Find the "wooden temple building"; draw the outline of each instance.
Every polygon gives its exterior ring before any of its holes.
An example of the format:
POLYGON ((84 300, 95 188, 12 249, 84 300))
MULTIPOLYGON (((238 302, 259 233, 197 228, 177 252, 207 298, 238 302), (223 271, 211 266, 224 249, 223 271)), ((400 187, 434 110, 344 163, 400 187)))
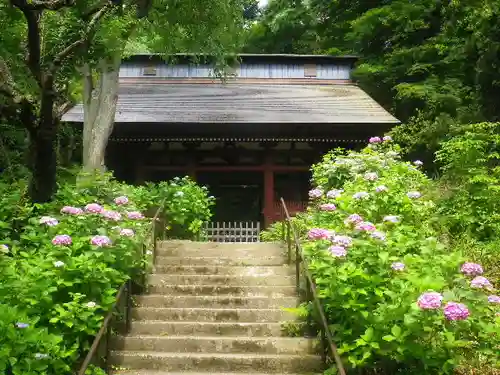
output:
MULTIPOLYGON (((283 197, 292 210, 299 210, 307 203, 310 177, 310 166, 321 159, 323 154, 336 147, 362 147, 370 136, 382 134, 399 122, 353 82, 350 77, 356 58, 309 55, 260 55, 242 54, 225 82, 215 77, 212 64, 193 64, 189 56, 180 56, 173 65, 154 55, 135 55, 124 61, 121 67, 119 96, 114 129, 107 150, 106 165, 113 170, 117 178, 132 183, 163 180, 188 175, 205 185, 217 199, 214 222, 259 222, 266 225, 280 218, 279 198, 283 197)), ((83 108, 78 104, 63 117, 64 121, 81 124, 83 120, 83 108)))

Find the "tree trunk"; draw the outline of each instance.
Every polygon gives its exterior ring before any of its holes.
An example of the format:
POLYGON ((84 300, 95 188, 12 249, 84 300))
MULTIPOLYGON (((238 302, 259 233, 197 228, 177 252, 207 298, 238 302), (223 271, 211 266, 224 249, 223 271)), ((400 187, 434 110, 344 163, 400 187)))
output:
POLYGON ((53 109, 54 102, 53 81, 53 76, 47 76, 42 88, 41 99, 40 116, 38 126, 31 124, 30 139, 30 164, 32 175, 30 183, 29 192, 31 199, 34 203, 44 203, 50 201, 56 189, 57 158, 56 149, 58 120, 54 118, 53 109))
POLYGON ((100 171, 104 170, 105 157, 105 153, 109 138, 113 129, 118 97, 119 79, 119 72, 121 61, 121 51, 113 57, 112 61, 107 61, 103 60, 99 63, 98 70, 99 77, 94 88, 92 73, 88 66, 84 67, 85 82, 84 93, 84 119, 83 142, 83 169, 87 172, 100 171))

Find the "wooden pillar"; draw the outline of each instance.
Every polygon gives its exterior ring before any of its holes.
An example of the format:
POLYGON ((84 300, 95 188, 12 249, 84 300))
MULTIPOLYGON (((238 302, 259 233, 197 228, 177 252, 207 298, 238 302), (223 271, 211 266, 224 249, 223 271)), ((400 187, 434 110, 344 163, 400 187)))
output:
POLYGON ((274 173, 272 160, 267 157, 264 166, 264 205, 263 209, 264 217, 264 226, 267 228, 274 220, 274 173))

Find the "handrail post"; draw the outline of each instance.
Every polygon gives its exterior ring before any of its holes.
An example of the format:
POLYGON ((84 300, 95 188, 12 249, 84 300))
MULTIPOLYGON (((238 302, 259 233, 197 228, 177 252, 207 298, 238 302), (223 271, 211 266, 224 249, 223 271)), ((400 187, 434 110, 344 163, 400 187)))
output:
POLYGON ((291 227, 291 222, 286 219, 285 219, 287 224, 286 227, 286 238, 287 242, 288 258, 288 265, 292 264, 291 263, 292 257, 291 251, 292 253, 292 243, 290 225, 291 227))
POLYGON ((297 243, 295 246, 295 254, 296 260, 295 258, 296 277, 296 289, 297 293, 300 293, 300 267, 301 257, 299 253, 299 246, 297 243))
POLYGON ((127 334, 130 332, 131 320, 131 295, 132 281, 130 278, 127 282, 126 290, 126 294, 125 296, 126 300, 125 323, 125 334, 127 334))

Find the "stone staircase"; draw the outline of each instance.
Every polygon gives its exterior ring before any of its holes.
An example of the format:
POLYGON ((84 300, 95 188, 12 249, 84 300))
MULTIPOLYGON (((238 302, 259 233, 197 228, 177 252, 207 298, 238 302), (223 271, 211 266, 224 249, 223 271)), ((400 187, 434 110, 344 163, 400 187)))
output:
POLYGON ((287 337, 280 323, 296 319, 294 315, 281 308, 297 306, 294 268, 284 264, 283 250, 278 244, 260 243, 218 243, 179 241, 166 241, 159 244, 154 272, 149 279, 149 294, 135 297, 131 330, 128 336, 116 338, 111 355, 115 375, 162 375, 180 373, 195 375, 203 373, 220 374, 252 373, 257 374, 298 373, 318 373, 323 371, 323 364, 317 352, 316 340, 303 338, 287 337))

